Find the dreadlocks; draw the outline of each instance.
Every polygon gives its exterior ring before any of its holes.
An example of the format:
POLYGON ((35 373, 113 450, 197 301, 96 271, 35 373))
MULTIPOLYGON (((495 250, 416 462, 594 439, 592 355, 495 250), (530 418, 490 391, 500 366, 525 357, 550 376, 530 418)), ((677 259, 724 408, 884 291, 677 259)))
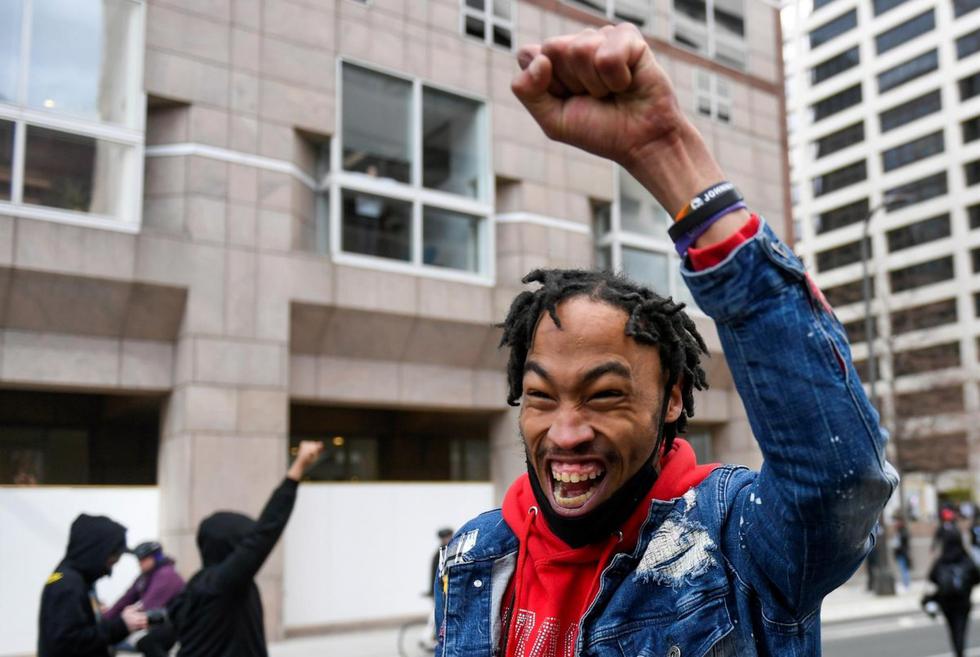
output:
POLYGON ((507 403, 516 407, 523 391, 524 367, 538 321, 543 312, 547 312, 556 326, 561 327, 556 308, 560 302, 575 296, 586 296, 624 310, 628 316, 624 333, 641 343, 656 346, 666 375, 665 390, 669 391, 677 382, 681 382, 683 409, 677 421, 665 427, 665 451, 669 450, 676 434, 684 432, 688 416, 692 418, 694 409, 693 390, 707 388, 706 376, 700 365, 701 354, 707 354, 707 348, 694 323, 683 310, 684 304, 675 302, 631 281, 624 276, 606 272, 580 270, 536 269, 522 279, 522 283, 541 283, 535 291, 523 291, 513 301, 502 327, 504 332, 499 346, 508 346, 510 350, 507 372, 509 389, 507 403))

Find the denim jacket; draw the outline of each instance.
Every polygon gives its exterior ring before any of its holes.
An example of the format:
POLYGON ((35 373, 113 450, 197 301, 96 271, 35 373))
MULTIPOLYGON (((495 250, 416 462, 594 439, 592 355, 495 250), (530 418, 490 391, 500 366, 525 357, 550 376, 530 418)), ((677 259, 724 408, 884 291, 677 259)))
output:
MULTIPOLYGON (((653 502, 634 551, 615 555, 602 573, 599 593, 580 621, 574 655, 581 657, 813 656, 821 654, 819 614, 822 598, 850 577, 873 546, 872 528, 897 483, 897 475, 884 458, 886 436, 851 363, 849 348, 840 323, 809 284, 802 264, 763 222, 758 233, 709 270, 681 270, 700 307, 716 321, 727 360, 765 460, 759 473, 737 466, 722 466, 681 498, 653 502)), ((445 550, 436 587, 437 657, 489 657, 498 653, 502 597, 515 569, 519 541, 495 509, 465 524, 445 550)))

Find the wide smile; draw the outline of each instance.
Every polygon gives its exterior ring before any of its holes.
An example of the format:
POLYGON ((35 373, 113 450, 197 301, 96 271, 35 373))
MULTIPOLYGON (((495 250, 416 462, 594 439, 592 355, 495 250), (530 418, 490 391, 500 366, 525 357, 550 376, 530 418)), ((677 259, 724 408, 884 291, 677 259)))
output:
POLYGON ((595 501, 601 497, 599 493, 606 487, 606 468, 600 461, 590 460, 575 462, 551 461, 546 464, 551 477, 549 491, 553 508, 558 514, 566 516, 576 516, 585 514, 595 506, 595 501))

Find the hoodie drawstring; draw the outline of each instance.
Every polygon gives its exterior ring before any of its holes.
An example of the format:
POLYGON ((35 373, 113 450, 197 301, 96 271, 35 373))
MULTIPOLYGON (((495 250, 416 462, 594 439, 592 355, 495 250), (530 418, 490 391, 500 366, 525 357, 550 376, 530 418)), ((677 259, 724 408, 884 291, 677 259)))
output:
POLYGON ((517 601, 521 599, 521 595, 524 582, 524 568, 529 555, 528 542, 532 528, 539 512, 538 506, 530 506, 519 539, 519 552, 514 578, 515 583, 510 606, 507 633, 501 652, 501 657, 507 657, 509 647, 512 643, 516 630, 517 601))

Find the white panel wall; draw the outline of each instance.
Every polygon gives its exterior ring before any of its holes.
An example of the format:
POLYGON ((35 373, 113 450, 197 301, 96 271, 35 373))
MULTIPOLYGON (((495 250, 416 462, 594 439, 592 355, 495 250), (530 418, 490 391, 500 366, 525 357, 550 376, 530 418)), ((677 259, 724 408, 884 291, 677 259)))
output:
POLYGON ((457 528, 467 520, 493 507, 493 489, 490 483, 360 483, 356 484, 305 484, 301 486, 296 508, 285 536, 285 580, 284 621, 287 628, 367 620, 428 613, 431 604, 422 595, 427 588, 432 556, 437 547, 436 531, 443 526, 457 528))
MULTIPOLYGON (((64 555, 70 524, 79 513, 109 516, 129 528, 127 538, 131 547, 141 541, 157 537, 159 497, 158 489, 154 487, 46 487, 42 488, 0 488, 0 629, 0 656, 35 654, 40 592, 47 578, 64 555)), ((137 575, 138 567, 134 557, 125 555, 115 567, 112 577, 101 579, 96 591, 104 602, 111 604, 125 591, 137 575)))

